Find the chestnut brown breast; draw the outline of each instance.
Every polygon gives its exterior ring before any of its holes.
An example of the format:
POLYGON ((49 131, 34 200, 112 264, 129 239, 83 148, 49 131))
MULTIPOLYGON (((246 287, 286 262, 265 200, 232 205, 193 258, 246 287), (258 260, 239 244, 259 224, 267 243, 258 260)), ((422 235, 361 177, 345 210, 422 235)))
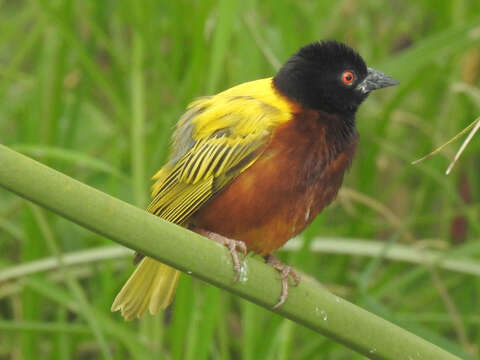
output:
POLYGON ((291 120, 276 129, 269 144, 257 161, 235 179, 213 199, 196 213, 192 218, 193 225, 233 239, 244 241, 249 250, 263 255, 267 255, 279 248, 288 240, 302 231, 335 197, 342 183, 345 170, 349 167, 353 157, 358 136, 354 127, 350 130, 344 128, 343 120, 331 114, 305 110, 294 115, 291 120))

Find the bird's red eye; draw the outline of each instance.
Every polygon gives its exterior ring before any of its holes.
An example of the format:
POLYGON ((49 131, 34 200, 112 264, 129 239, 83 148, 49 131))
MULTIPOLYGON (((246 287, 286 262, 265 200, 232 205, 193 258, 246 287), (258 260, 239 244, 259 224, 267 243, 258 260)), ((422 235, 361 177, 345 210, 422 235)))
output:
POLYGON ((355 77, 354 78, 354 73, 350 71, 347 71, 342 74, 342 81, 344 84, 349 86, 353 84, 355 77))

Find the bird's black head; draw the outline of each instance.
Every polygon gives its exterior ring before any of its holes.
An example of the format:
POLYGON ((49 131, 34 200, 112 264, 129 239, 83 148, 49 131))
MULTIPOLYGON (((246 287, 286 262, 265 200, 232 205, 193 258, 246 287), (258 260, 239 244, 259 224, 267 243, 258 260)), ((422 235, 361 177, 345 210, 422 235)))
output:
POLYGON ((377 89, 398 84, 394 79, 378 71, 367 67, 361 56, 351 48, 344 44, 334 41, 326 41, 309 44, 303 47, 286 62, 274 78, 274 86, 282 93, 307 108, 343 115, 347 117, 353 117, 359 105, 364 101, 371 91, 377 89))

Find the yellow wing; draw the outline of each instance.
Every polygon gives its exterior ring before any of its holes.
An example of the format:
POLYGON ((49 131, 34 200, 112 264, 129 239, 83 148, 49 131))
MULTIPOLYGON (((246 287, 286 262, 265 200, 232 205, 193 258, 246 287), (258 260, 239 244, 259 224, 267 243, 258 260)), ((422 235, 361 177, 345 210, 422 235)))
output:
POLYGON ((211 97, 202 98, 190 104, 187 111, 178 122, 173 138, 172 150, 169 162, 153 177, 156 181, 152 188, 152 201, 148 207, 149 211, 169 221, 184 225, 191 215, 239 174, 246 169, 258 158, 268 141, 274 128, 291 118, 291 106, 272 88, 272 78, 268 78, 242 84, 211 97))

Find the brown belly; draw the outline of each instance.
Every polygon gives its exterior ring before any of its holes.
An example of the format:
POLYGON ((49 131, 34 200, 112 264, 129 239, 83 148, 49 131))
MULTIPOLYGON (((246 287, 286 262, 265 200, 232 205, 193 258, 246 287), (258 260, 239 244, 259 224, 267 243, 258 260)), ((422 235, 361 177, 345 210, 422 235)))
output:
POLYGON ((331 158, 330 144, 325 139, 328 134, 318 121, 312 124, 313 128, 305 128, 305 124, 299 127, 293 119, 277 129, 269 145, 257 161, 234 180, 212 200, 197 212, 192 219, 193 225, 233 239, 244 241, 249 250, 265 256, 282 246, 285 242, 299 233, 308 225, 321 210, 333 200, 342 182, 344 173, 350 163, 355 147, 356 135, 344 150, 331 158))

